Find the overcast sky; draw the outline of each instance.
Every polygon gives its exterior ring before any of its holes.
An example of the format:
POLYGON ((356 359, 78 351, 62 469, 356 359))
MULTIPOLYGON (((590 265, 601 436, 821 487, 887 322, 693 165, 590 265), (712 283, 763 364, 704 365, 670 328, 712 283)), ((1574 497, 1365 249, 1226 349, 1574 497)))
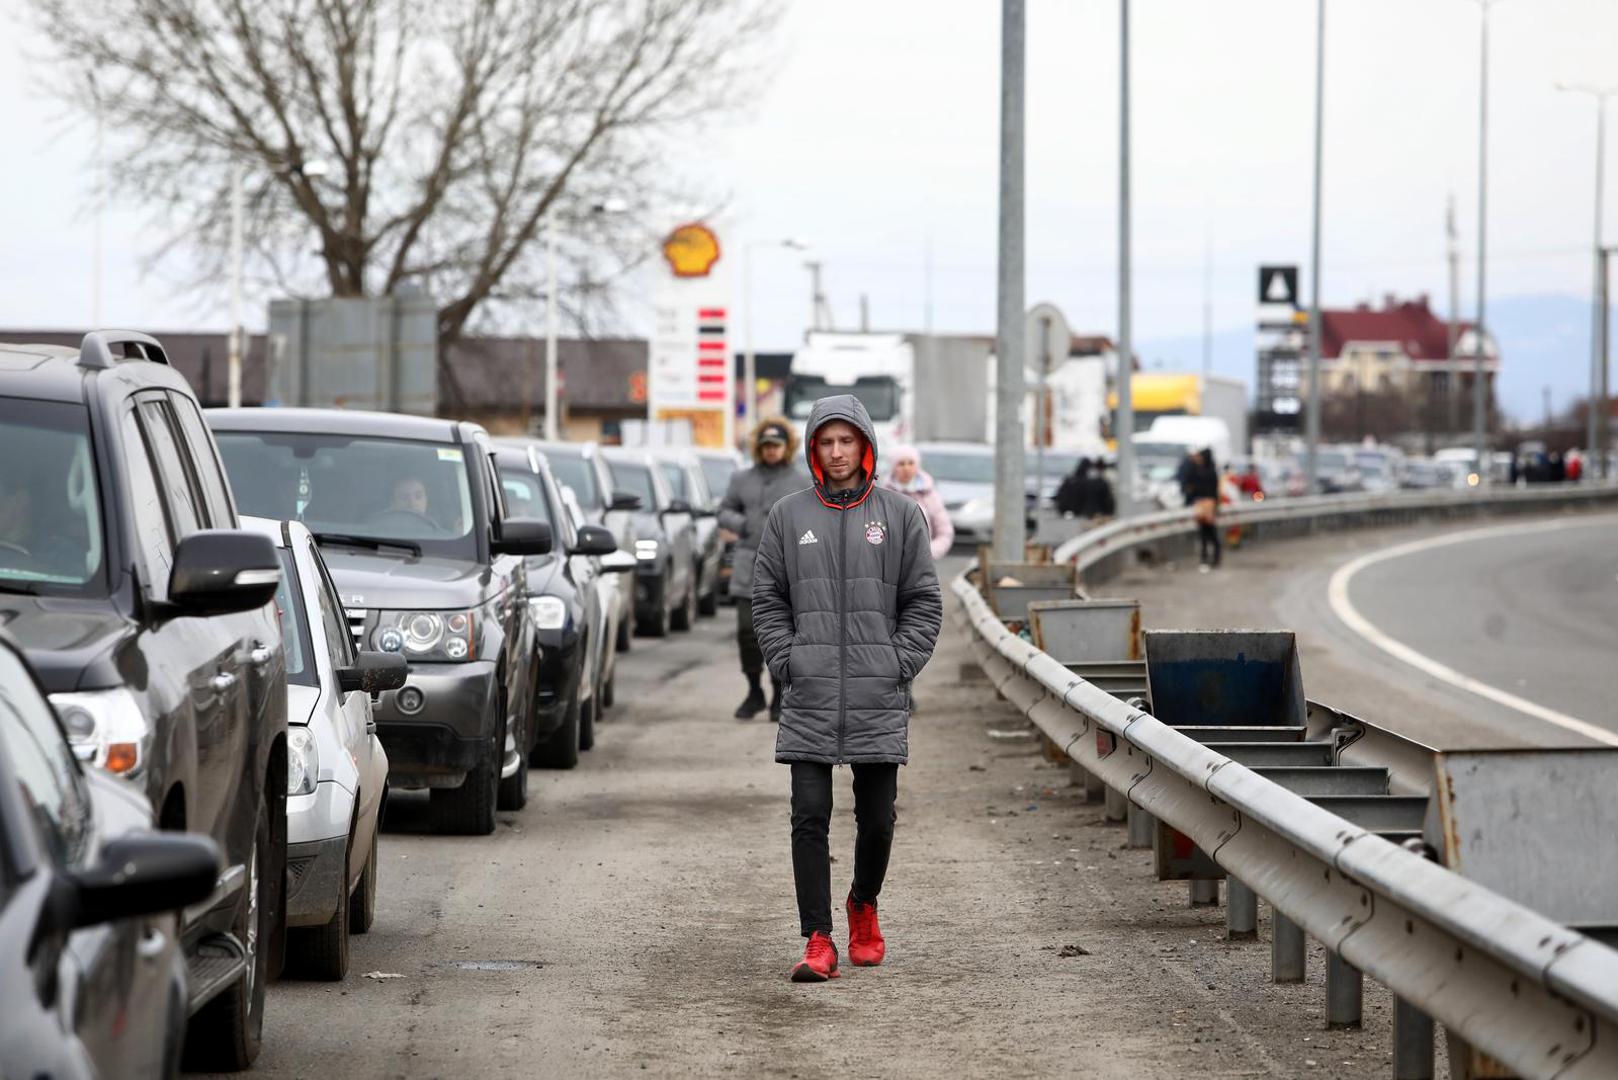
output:
MULTIPOLYGON (((681 171, 702 173, 730 207, 718 223, 739 304, 741 242, 792 236, 814 245, 839 327, 854 324, 865 292, 877 327, 921 328, 927 316, 927 250, 932 252, 932 323, 938 330, 992 332, 995 300, 999 4, 990 0, 796 0, 776 43, 781 62, 756 105, 694 143, 681 171)), ((1135 0, 1132 13, 1136 335, 1142 339, 1200 332, 1205 258, 1211 252, 1214 323, 1219 329, 1251 324, 1256 264, 1308 261, 1315 5, 1307 0, 1135 0)), ((1475 293, 1479 12, 1474 0, 1329 0, 1327 20, 1323 292, 1328 305, 1425 291, 1446 306, 1445 199, 1454 196, 1463 252, 1463 298, 1469 315, 1475 293)), ((1618 3, 1613 0, 1504 0, 1492 10, 1489 295, 1590 293, 1595 115, 1590 99, 1556 92, 1556 80, 1618 83, 1618 3)), ((1117 0, 1030 0, 1028 76, 1028 299, 1057 302, 1076 330, 1112 333, 1116 325, 1118 34, 1117 0)), ((0 132, 12 163, 0 207, 0 291, 5 325, 78 326, 90 320, 89 129, 64 127, 35 87, 60 73, 26 62, 20 36, 6 32, 0 45, 0 132)), ((102 322, 157 327, 222 326, 226 293, 178 296, 167 281, 141 279, 136 258, 156 242, 134 209, 108 214, 102 322)), ((792 347, 809 319, 809 284, 798 253, 755 248, 756 341, 761 349, 792 347)), ((261 327, 266 296, 249 297, 249 324, 261 327)), ((0 14, 14 27, 22 0, 0 0, 0 14)), ((623 307, 635 319, 647 306, 631 295, 623 307)))

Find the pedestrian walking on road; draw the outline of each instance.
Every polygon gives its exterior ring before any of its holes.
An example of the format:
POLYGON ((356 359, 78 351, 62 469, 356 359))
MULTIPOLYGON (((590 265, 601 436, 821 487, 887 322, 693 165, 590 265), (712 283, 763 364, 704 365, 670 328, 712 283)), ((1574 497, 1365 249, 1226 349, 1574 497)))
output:
POLYGON ((753 617, 759 644, 772 676, 787 687, 776 742, 776 760, 791 768, 791 848, 801 933, 807 940, 803 957, 790 974, 794 982, 817 982, 838 976, 838 950, 832 939, 830 835, 833 767, 852 765, 856 823, 853 880, 846 902, 849 960, 857 966, 877 965, 886 952, 876 913, 894 834, 898 767, 907 761, 911 684, 931 656, 941 626, 942 604, 925 517, 915 500, 876 484, 877 449, 868 412, 856 397, 841 394, 816 401, 805 432, 814 487, 782 499, 769 514, 754 565, 753 617))
POLYGON ((911 446, 901 445, 891 450, 892 467, 883 482, 885 486, 914 500, 922 510, 930 531, 932 558, 936 560, 949 553, 954 541, 954 529, 932 477, 922 470, 919 452, 911 446))
POLYGON ((1183 482, 1187 499, 1193 509, 1193 516, 1198 525, 1200 570, 1206 572, 1218 566, 1221 558, 1221 548, 1217 522, 1221 480, 1210 449, 1204 448, 1193 454, 1183 482))
POLYGON ((768 707, 773 721, 779 719, 781 704, 781 682, 773 681, 771 697, 767 703, 762 688, 764 661, 755 634, 752 609, 752 588, 755 557, 767 515, 780 498, 809 486, 809 477, 796 463, 797 436, 790 422, 783 417, 767 417, 756 426, 752 439, 753 467, 733 473, 717 514, 719 527, 736 540, 729 590, 737 609, 737 637, 742 669, 749 685, 746 697, 734 714, 737 719, 749 720, 768 707))

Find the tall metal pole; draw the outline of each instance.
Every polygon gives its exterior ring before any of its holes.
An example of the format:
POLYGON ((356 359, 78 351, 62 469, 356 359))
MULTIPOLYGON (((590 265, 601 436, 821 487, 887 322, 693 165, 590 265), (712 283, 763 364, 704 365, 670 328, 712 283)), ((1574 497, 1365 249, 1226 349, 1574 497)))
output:
POLYGON ((239 162, 233 166, 231 201, 230 264, 230 328, 227 347, 228 362, 227 403, 232 409, 241 407, 241 364, 242 342, 241 323, 243 226, 244 210, 244 166, 239 162))
POLYGON ((1446 226, 1448 240, 1449 292, 1450 297, 1447 339, 1447 436, 1452 438, 1459 431, 1459 371, 1457 363, 1456 350, 1460 318, 1459 265, 1458 235, 1455 224, 1453 195, 1447 203, 1446 226))
POLYGON ((756 360, 753 335, 753 309, 751 244, 747 244, 743 252, 744 348, 743 399, 744 405, 743 430, 749 437, 757 423, 756 372, 756 360))
POLYGON ((1600 479, 1609 479, 1608 455, 1611 439, 1609 417, 1610 324, 1609 313, 1609 258, 1614 248, 1603 247, 1598 250, 1600 328, 1599 339, 1600 343, 1599 374, 1596 397, 1598 419, 1596 468, 1600 479))
POLYGON ((1605 444, 1598 441, 1604 434, 1607 405, 1606 398, 1607 347, 1608 329, 1606 253, 1603 243, 1603 205, 1605 113, 1607 93, 1597 92, 1597 145, 1594 241, 1596 252, 1596 274, 1595 305, 1592 350, 1591 408, 1587 409, 1589 443, 1596 455, 1592 461, 1600 478, 1605 479, 1607 474, 1605 444))
POLYGON ((1490 467, 1486 444, 1486 419, 1487 397, 1485 380, 1486 255, 1487 189, 1488 47, 1488 15, 1492 0, 1481 0, 1480 65, 1478 252, 1477 275, 1477 312, 1474 331, 1474 444, 1477 473, 1480 486, 1489 483, 1490 467))
POLYGON ((559 396, 558 391, 558 354, 557 299, 558 281, 556 244, 557 224, 554 211, 547 225, 546 253, 547 271, 545 381, 545 406, 544 429, 546 439, 553 442, 559 438, 558 427, 559 396))
POLYGON ((1132 515, 1135 485, 1134 414, 1132 395, 1133 358, 1132 333, 1132 268, 1130 146, 1129 0, 1120 0, 1120 117, 1118 294, 1119 316, 1118 370, 1116 380, 1118 402, 1117 419, 1117 474, 1115 505, 1119 518, 1132 515))
POLYGON ((995 434, 995 524, 992 553, 997 560, 1021 561, 1026 543, 1023 438, 1020 410, 1024 399, 1025 322, 1024 307, 1024 125, 1026 0, 1002 0, 1000 155, 999 176, 995 434))
POLYGON ((1321 406, 1323 394, 1320 369, 1323 328, 1320 302, 1321 284, 1321 236, 1322 200, 1325 0, 1317 0, 1317 40, 1313 179, 1310 318, 1309 325, 1309 392, 1306 417, 1306 476, 1309 493, 1316 492, 1318 485, 1318 454, 1321 435, 1321 406))

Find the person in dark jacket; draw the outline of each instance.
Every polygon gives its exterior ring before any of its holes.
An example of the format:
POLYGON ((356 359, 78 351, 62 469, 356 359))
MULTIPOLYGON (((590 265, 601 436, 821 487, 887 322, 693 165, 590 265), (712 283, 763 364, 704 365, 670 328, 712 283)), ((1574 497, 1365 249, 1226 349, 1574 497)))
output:
MULTIPOLYGON (((796 463, 797 436, 790 422, 782 417, 767 417, 756 426, 752 440, 753 467, 733 473, 717 513, 719 527, 736 538, 729 592, 735 601, 737 613, 737 637, 742 669, 748 684, 747 695, 734 714, 737 719, 749 720, 767 707, 762 686, 764 666, 754 630, 751 599, 754 560, 766 517, 780 497, 809 487, 809 477, 796 463)), ((772 720, 778 720, 781 706, 781 684, 774 680, 768 705, 772 720)))
POLYGON ((807 940, 804 957, 792 970, 792 981, 822 981, 837 974, 838 954, 832 939, 829 837, 833 767, 852 765, 857 827, 852 885, 846 901, 849 961, 860 966, 876 965, 886 952, 875 911, 893 840, 898 767, 907 761, 911 684, 930 657, 940 629, 943 606, 923 513, 913 499, 878 485, 872 421, 857 397, 842 395, 820 399, 811 412, 805 435, 814 486, 780 500, 768 515, 754 565, 753 614, 758 641, 772 676, 786 685, 776 744, 776 760, 791 767, 792 854, 801 933, 807 940))
POLYGON ((1205 572, 1219 565, 1221 550, 1217 524, 1217 512, 1220 490, 1220 477, 1210 449, 1203 448, 1191 456, 1191 463, 1183 482, 1187 500, 1193 510, 1199 533, 1199 569, 1205 572))
POLYGON ((1088 517, 1092 515, 1090 478, 1091 462, 1088 457, 1081 457, 1070 474, 1064 478, 1057 491, 1054 499, 1057 511, 1065 516, 1088 517))

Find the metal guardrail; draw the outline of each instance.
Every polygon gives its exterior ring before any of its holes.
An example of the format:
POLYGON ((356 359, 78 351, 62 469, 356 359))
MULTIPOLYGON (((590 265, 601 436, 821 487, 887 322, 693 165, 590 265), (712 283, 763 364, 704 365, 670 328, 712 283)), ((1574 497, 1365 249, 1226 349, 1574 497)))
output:
MULTIPOLYGON (((1424 1032, 1430 1056, 1430 1016, 1458 1039, 1525 1077, 1618 1077, 1618 952, 1349 822, 1107 693, 1010 631, 971 582, 970 569, 953 582, 958 618, 971 633, 978 661, 997 689, 1074 762, 1134 805, 1187 836, 1233 878, 1273 905, 1276 931, 1305 932, 1326 946, 1334 960, 1327 998, 1346 984, 1345 964, 1372 977, 1401 999, 1395 1017, 1396 1068, 1424 1032)), ((1574 489, 1392 494, 1284 500, 1229 510, 1222 524, 1343 521, 1422 515, 1471 514, 1618 501, 1618 485, 1574 489)), ((1084 570, 1131 548, 1195 531, 1187 512, 1170 511, 1092 529, 1059 548, 1055 557, 1084 570)), ((1409 745, 1398 764, 1409 776, 1420 749, 1409 745)))

